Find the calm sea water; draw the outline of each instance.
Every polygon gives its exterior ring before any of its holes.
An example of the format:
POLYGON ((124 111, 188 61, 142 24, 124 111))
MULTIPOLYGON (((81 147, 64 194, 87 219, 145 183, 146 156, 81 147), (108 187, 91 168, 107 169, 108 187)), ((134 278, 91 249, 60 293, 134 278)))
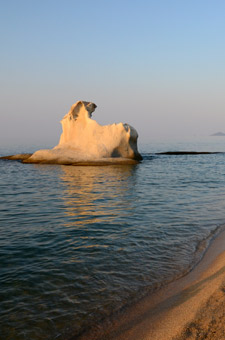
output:
MULTIPOLYGON (((155 155, 155 152, 177 150, 212 151, 225 151, 225 138, 211 138, 207 140, 199 140, 169 143, 159 143, 153 142, 140 148, 144 157, 143 163, 133 166, 91 166, 81 167, 50 165, 33 165, 10 161, 0 160, 0 264, 1 268, 0 283, 0 339, 9 340, 41 340, 54 339, 67 340, 115 313, 125 306, 158 289, 163 285, 187 273, 201 257, 209 243, 225 222, 225 154, 170 156, 155 155)), ((1 150, 1 155, 33 150, 20 150, 14 148, 10 150, 1 150)))

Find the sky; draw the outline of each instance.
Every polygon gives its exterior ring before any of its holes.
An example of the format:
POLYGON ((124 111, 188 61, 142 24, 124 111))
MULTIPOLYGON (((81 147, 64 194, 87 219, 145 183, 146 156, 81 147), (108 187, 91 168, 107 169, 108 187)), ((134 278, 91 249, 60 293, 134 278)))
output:
POLYGON ((84 100, 93 102, 98 106, 93 116, 100 124, 110 124, 116 122, 130 123, 138 132, 140 142, 147 142, 153 139, 196 136, 206 136, 219 131, 225 131, 225 0, 219 0, 156 0, 107 0, 58 1, 46 0, 33 1, 29 0, 0 0, 0 76, 1 87, 0 96, 0 146, 14 145, 38 145, 55 146, 58 142, 61 131, 60 120, 77 100, 84 100))

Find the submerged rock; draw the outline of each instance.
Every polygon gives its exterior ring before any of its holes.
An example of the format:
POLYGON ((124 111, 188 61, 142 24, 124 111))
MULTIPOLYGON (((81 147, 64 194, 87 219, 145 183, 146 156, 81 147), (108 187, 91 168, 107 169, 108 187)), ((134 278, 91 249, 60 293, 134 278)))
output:
POLYGON ((198 151, 200 152, 196 151, 167 151, 169 152, 164 152, 156 153, 156 155, 196 155, 209 154, 213 154, 224 153, 222 152, 206 152, 198 151))
POLYGON ((71 108, 61 121, 62 127, 62 133, 58 145, 52 149, 40 150, 30 156, 25 158, 21 158, 24 163, 43 163, 66 164, 89 164, 134 163, 143 159, 138 151, 137 144, 138 135, 136 130, 130 125, 121 123, 102 126, 95 121, 91 119, 92 114, 97 106, 93 103, 84 101, 77 101, 71 108))

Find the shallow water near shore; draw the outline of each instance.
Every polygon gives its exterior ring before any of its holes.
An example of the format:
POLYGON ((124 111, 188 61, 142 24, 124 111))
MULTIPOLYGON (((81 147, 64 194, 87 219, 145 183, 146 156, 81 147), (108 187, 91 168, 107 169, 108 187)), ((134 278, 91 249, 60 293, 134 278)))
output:
MULTIPOLYGON (((1 194, 0 233, 1 282, 0 287, 1 302, 0 309, 0 334, 5 339, 31 340, 42 339, 58 339, 67 340, 94 326, 106 317, 110 318, 115 312, 188 272, 200 259, 209 243, 220 230, 225 221, 225 154, 167 156, 154 154, 158 152, 181 150, 188 151, 225 151, 225 138, 211 138, 203 140, 163 143, 153 142, 140 148, 144 158, 142 163, 135 165, 111 166, 81 166, 35 165, 3 160, 0 161, 0 190, 1 194)), ((2 156, 14 153, 32 151, 13 149, 0 151, 2 156)))

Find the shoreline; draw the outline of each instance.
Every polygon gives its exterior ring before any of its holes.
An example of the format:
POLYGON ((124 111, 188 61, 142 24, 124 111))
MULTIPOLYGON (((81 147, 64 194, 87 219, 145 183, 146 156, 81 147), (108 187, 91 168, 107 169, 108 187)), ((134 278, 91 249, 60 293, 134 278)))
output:
MULTIPOLYGON (((121 329, 121 332, 111 338, 119 340, 171 340, 196 339, 195 333, 200 331, 199 329, 201 321, 206 329, 210 332, 208 325, 212 320, 218 318, 209 311, 215 310, 214 305, 221 293, 225 302, 225 293, 222 291, 225 284, 225 231, 222 231, 210 244, 202 259, 199 263, 190 273, 174 282, 171 283, 166 287, 157 293, 153 298, 148 297, 143 305, 137 306, 136 311, 138 317, 138 321, 129 327, 121 329), (202 320, 201 315, 207 314, 207 321, 202 320)), ((215 330, 214 338, 211 337, 207 339, 214 339, 221 340, 225 338, 220 338, 219 334, 225 330, 225 322, 221 322, 221 327, 215 330)), ((204 334, 204 338, 208 334, 204 334)))
POLYGON ((212 241, 199 263, 185 276, 177 280, 172 282, 157 292, 142 299, 133 306, 128 309, 119 319, 114 319, 112 323, 103 325, 102 329, 91 330, 79 337, 79 340, 84 340, 88 339, 97 340, 190 340, 198 339, 219 340, 225 339, 225 230, 222 230, 212 241))

